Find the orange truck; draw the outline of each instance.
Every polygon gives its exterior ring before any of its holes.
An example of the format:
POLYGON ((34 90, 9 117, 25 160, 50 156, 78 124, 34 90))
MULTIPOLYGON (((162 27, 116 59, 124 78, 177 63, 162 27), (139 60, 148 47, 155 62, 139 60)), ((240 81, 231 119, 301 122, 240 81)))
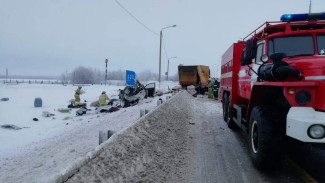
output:
POLYGON ((199 93, 203 94, 208 91, 208 83, 210 76, 210 70, 208 66, 201 65, 197 65, 187 66, 180 65, 179 67, 178 65, 179 81, 180 85, 184 88, 190 85, 196 86, 195 87, 198 92, 199 93))

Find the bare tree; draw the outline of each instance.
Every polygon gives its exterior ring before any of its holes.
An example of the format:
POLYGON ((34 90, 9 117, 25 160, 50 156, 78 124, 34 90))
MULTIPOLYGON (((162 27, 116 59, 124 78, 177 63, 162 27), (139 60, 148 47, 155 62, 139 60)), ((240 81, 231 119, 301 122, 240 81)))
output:
POLYGON ((69 75, 66 73, 62 73, 60 77, 59 76, 59 81, 60 79, 61 83, 66 84, 69 82, 69 75))
POLYGON ((71 79, 72 83, 77 84, 91 84, 95 83, 95 80, 94 73, 90 68, 86 68, 82 66, 80 66, 73 70, 73 71, 71 75, 71 79))
POLYGON ((179 76, 177 72, 176 74, 175 74, 171 76, 169 76, 169 80, 172 81, 179 81, 179 76))
POLYGON ((153 73, 149 70, 145 70, 147 71, 143 71, 137 74, 137 79, 141 80, 142 81, 157 80, 158 80, 158 74, 154 73, 153 73))
MULTIPOLYGON (((69 75, 66 71, 66 73, 61 74, 60 78, 61 82, 65 83, 82 84, 97 84, 104 83, 105 81, 105 72, 97 69, 86 68, 82 66, 75 68, 69 75)), ((157 81, 158 79, 158 74, 154 73, 149 70, 147 70, 137 73, 136 77, 138 80, 145 81, 157 81)), ((107 79, 110 80, 124 80, 126 79, 126 75, 125 70, 120 69, 118 70, 114 70, 108 71, 108 75, 107 79)), ((170 75, 169 80, 174 81, 178 81, 178 74, 173 75, 175 76, 171 76, 170 75)), ((162 80, 165 80, 165 77, 162 77, 162 80)))
POLYGON ((94 83, 99 84, 104 81, 105 77, 105 75, 104 71, 100 71, 100 70, 95 69, 93 70, 94 76, 94 83))
POLYGON ((123 72, 120 68, 120 70, 113 71, 109 71, 108 74, 108 80, 125 80, 126 76, 124 69, 123 72))

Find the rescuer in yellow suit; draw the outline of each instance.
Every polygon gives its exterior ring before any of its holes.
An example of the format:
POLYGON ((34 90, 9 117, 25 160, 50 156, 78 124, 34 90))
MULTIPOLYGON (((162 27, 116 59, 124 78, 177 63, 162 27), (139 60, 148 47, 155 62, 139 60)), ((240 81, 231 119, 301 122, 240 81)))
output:
POLYGON ((99 100, 99 105, 101 106, 105 106, 109 103, 111 102, 111 101, 108 96, 107 96, 105 91, 104 90, 100 96, 98 102, 99 100), (106 102, 108 99, 108 103, 106 102))
POLYGON ((82 88, 80 85, 75 92, 75 96, 74 94, 75 100, 74 99, 75 103, 80 103, 80 96, 82 93, 81 87, 82 88))

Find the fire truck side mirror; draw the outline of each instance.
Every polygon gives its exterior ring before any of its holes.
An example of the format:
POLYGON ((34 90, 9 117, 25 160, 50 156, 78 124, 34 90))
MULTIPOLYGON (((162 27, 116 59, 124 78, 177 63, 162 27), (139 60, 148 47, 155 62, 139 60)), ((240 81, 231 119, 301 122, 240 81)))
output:
POLYGON ((246 47, 245 51, 242 56, 241 60, 241 64, 242 66, 245 65, 250 65, 252 63, 252 59, 256 56, 256 47, 257 43, 255 39, 251 39, 246 41, 246 47))

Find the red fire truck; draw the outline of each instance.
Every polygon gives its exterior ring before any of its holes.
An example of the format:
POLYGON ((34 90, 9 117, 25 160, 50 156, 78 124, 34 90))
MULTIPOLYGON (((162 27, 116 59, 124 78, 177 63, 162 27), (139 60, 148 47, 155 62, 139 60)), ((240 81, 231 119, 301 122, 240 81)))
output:
POLYGON ((317 147, 324 148, 325 140, 325 13, 311 14, 286 14, 281 17, 281 21, 264 23, 241 41, 232 44, 222 57, 220 97, 223 108, 223 117, 229 128, 240 128, 249 134, 249 145, 251 158, 255 166, 260 169, 277 167, 282 162, 287 141, 298 141, 311 144, 317 147))

